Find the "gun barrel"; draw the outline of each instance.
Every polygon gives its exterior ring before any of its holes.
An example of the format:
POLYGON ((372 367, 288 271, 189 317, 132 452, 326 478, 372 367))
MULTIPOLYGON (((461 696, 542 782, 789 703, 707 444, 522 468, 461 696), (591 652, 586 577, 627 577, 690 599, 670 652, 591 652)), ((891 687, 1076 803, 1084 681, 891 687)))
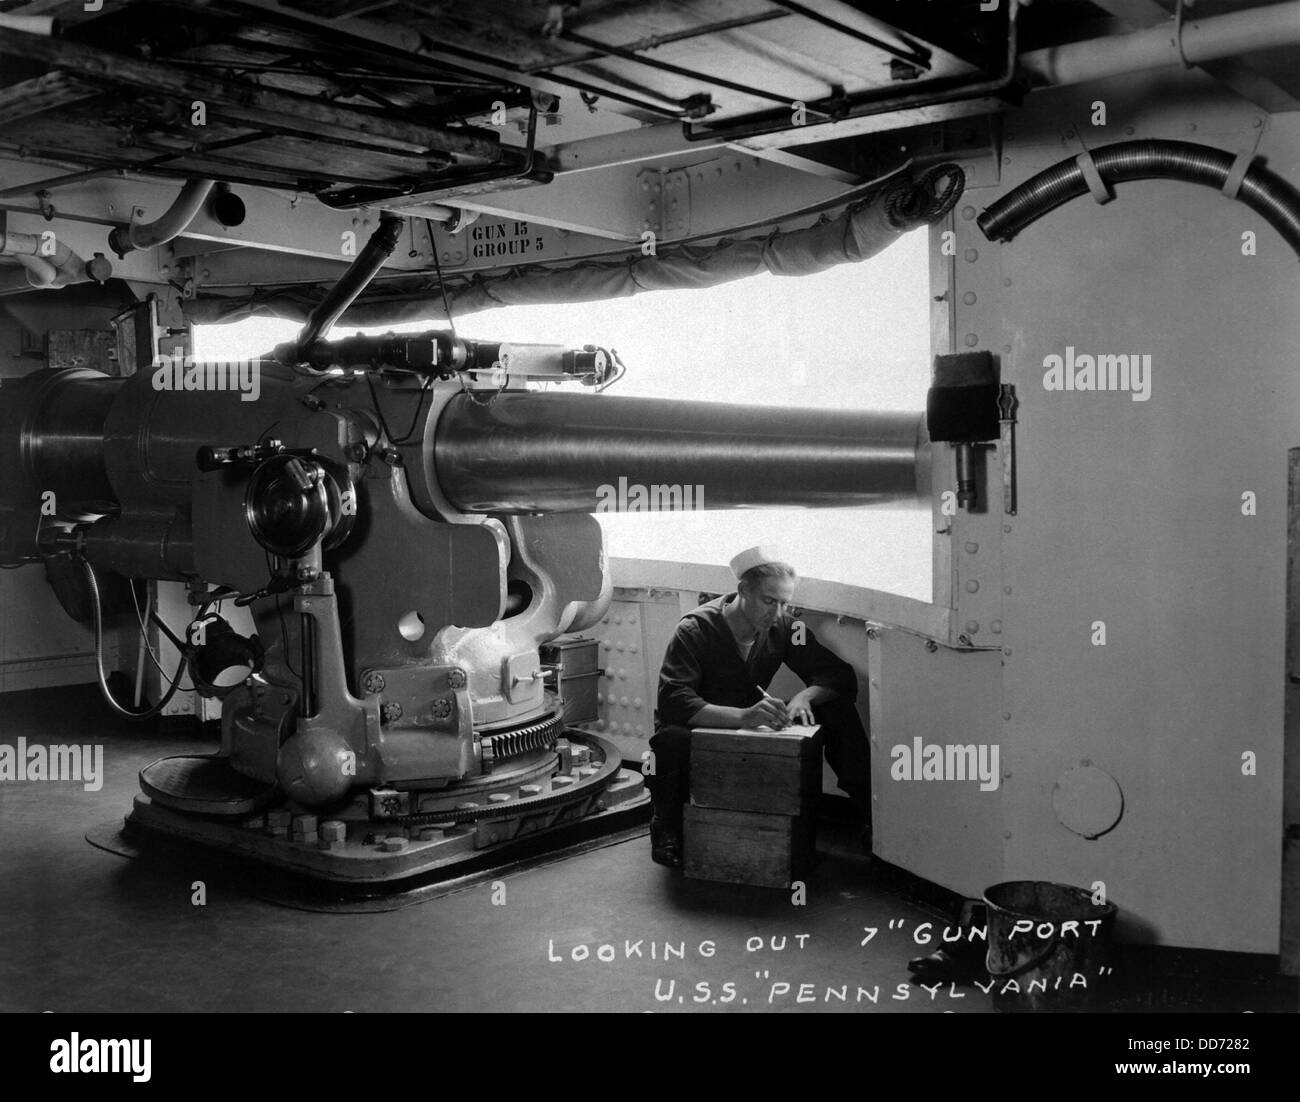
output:
POLYGON ((922 414, 747 406, 721 403, 552 393, 503 392, 488 402, 462 395, 448 402, 434 432, 433 469, 441 490, 455 507, 470 513, 523 513, 637 511, 684 500, 674 489, 694 489, 686 507, 723 509, 768 506, 830 507, 890 503, 916 506, 929 501, 929 443, 922 414))

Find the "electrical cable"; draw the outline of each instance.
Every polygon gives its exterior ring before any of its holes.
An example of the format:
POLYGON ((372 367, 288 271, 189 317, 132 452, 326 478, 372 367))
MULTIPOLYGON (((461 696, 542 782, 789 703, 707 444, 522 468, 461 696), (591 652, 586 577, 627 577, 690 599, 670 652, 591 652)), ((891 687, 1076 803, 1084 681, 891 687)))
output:
POLYGON ((455 326, 447 296, 437 248, 434 239, 432 221, 426 217, 425 221, 430 243, 431 254, 433 258, 444 308, 453 341, 458 340, 455 326))
MULTIPOLYGON (((10 570, 22 568, 22 566, 34 564, 42 561, 39 554, 13 563, 0 563, 0 569, 10 570)), ((36 532, 34 538, 34 545, 39 549, 39 541, 42 525, 42 515, 38 513, 36 532)))
MULTIPOLYGON (((432 221, 425 219, 441 297, 453 342, 458 342, 455 324, 446 290, 445 281, 441 268, 439 255, 433 237, 432 221)), ((486 400, 481 400, 466 384, 464 371, 457 373, 461 386, 461 392, 473 404, 483 407, 489 406, 507 387, 510 377, 504 374, 498 387, 486 400)))
POLYGON ((114 712, 130 721, 142 721, 160 714, 176 693, 187 662, 187 658, 183 650, 176 671, 166 692, 156 704, 141 712, 134 711, 119 704, 109 688, 103 662, 103 629, 100 591, 94 569, 84 556, 81 560, 90 590, 95 644, 95 664, 98 685, 103 699, 114 712))
MULTIPOLYGON (((141 609, 135 589, 135 579, 128 579, 129 587, 143 646, 155 667, 162 676, 167 677, 162 666, 148 639, 145 613, 141 609)), ((151 613, 150 602, 147 597, 145 606, 151 613)))
MULTIPOLYGON (((149 601, 146 601, 147 616, 142 612, 135 589, 135 579, 129 579, 128 582, 138 623, 140 627, 142 644, 157 671, 166 680, 168 676, 148 639, 146 623, 146 619, 152 619, 156 614, 149 601)), ((186 692, 197 691, 192 683, 189 687, 181 686, 179 691, 186 692)))
MULTIPOLYGON (((321 387, 335 381, 344 381, 347 385, 351 385, 351 377, 342 374, 326 371, 323 378, 301 396, 300 400, 312 394, 321 387)), ((259 442, 263 442, 271 431, 279 424, 283 416, 277 418, 255 438, 259 442)), ((293 365, 289 365, 292 372, 309 377, 314 377, 322 373, 314 370, 304 371, 293 365)))
MULTIPOLYGON (((364 371, 364 376, 381 429, 391 445, 395 447, 410 443, 419 425, 425 399, 429 394, 434 378, 433 374, 427 375, 421 388, 414 414, 408 430, 400 436, 393 433, 384 414, 369 371, 364 371)), ((451 314, 442 277, 439 259, 431 220, 424 218, 431 252, 437 272, 445 310, 454 345, 458 341, 454 321, 451 314)))
POLYGON ((393 446, 403 445, 409 443, 418 426, 424 400, 430 389, 434 376, 428 374, 421 389, 416 410, 409 428, 405 435, 399 438, 394 435, 387 423, 378 399, 376 391, 371 378, 371 372, 363 372, 381 428, 393 446))
MULTIPOLYGON (((290 650, 286 623, 283 610, 281 606, 281 593, 275 593, 275 606, 280 625, 281 639, 284 663, 289 672, 302 684, 303 680, 302 674, 294 668, 289 658, 290 650)), ((275 575, 270 553, 264 550, 264 558, 269 576, 274 580, 275 575)))

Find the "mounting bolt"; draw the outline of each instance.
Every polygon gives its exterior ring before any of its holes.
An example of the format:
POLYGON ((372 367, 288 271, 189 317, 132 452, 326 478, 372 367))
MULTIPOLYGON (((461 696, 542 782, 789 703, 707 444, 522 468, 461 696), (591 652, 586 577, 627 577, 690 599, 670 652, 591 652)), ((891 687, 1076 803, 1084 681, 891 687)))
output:
POLYGON ((402 716, 402 709, 400 704, 396 702, 386 702, 381 707, 381 718, 384 723, 390 723, 394 722, 402 716))
POLYGON ((459 689, 464 688, 467 683, 467 676, 464 669, 456 668, 449 671, 447 677, 448 685, 453 689, 459 689))
POLYGON ((383 675, 377 672, 371 672, 366 674, 363 679, 362 686, 365 692, 372 695, 380 693, 384 690, 386 683, 383 675))
POLYGON ((452 713, 452 702, 445 698, 439 698, 434 701, 432 705, 432 712, 433 718, 440 720, 444 720, 450 717, 452 713))

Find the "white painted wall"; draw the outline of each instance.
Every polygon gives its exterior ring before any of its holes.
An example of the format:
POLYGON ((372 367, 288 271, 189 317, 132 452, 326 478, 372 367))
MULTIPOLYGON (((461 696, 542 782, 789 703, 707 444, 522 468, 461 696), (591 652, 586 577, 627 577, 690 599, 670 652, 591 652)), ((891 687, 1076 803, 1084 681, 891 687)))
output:
MULTIPOLYGON (((1121 183, 1114 203, 1074 200, 1004 246, 987 243, 973 221, 976 212, 1029 176, 1082 148, 1066 131, 1079 126, 1089 147, 1138 136, 1190 140, 1235 151, 1258 144, 1273 171, 1300 182, 1300 114, 1269 117, 1197 74, 1172 73, 1042 94, 1008 120, 1001 182, 968 190, 956 213, 957 257, 936 267, 952 273, 955 313, 945 352, 968 347, 992 349, 1019 395, 1019 514, 954 517, 952 533, 935 539, 937 577, 953 579, 950 636, 942 587, 935 607, 856 587, 806 582, 801 601, 908 628, 887 631, 867 647, 879 855, 969 896, 1002 879, 1046 879, 1089 887, 1102 880, 1130 939, 1190 947, 1265 953, 1278 951, 1282 810, 1282 716, 1287 449, 1300 443, 1300 289, 1295 255, 1261 217, 1207 188, 1170 181, 1121 183), (915 735, 937 742, 998 742, 1004 776, 998 790, 891 780, 888 748, 915 735), (1080 351, 1148 353, 1154 358, 1151 400, 1118 393, 1050 393, 1043 388, 1043 358, 1071 345, 1080 351), (1109 833, 1090 841, 1063 826, 1052 804, 1061 775, 1085 762, 1112 775, 1124 794, 1124 814, 1109 833), (952 642, 975 615, 979 650, 925 649, 921 634, 952 642), (1258 516, 1242 516, 1241 494, 1258 494, 1258 516), (1097 100, 1107 103, 1107 126, 1088 125, 1097 100), (1243 256, 1241 234, 1257 233, 1258 256, 1243 256), (1093 646, 1093 622, 1106 621, 1106 646, 1093 646), (1245 751, 1258 756, 1257 775, 1242 775, 1245 751)), ((712 588, 727 584, 724 569, 615 559, 616 582, 712 588)), ((862 669, 861 646, 847 640, 844 655, 862 669)))
MULTIPOLYGON (((1003 875, 1090 884, 1101 879, 1135 933, 1160 943, 1269 953, 1278 948, 1287 448, 1300 441, 1298 272, 1295 255, 1261 217, 1207 188, 1174 182, 1121 183, 1114 203, 1071 202, 1003 247, 980 242, 981 260, 957 265, 957 338, 978 330, 982 347, 1008 348, 1003 374, 1020 392, 1021 514, 1003 542, 1006 629, 1004 754, 1015 774, 1004 789, 1003 875), (1125 394, 1049 393, 1042 386, 1043 358, 1068 346, 1091 352, 1141 352, 1153 355, 1153 395, 1142 403, 1125 394), (1125 814, 1115 830, 1091 843, 1063 828, 1052 811, 1052 789, 1062 772, 1083 759, 1113 774, 1124 792, 1125 814), (1241 233, 1257 232, 1259 256, 1242 256, 1241 233), (1258 494, 1259 516, 1242 516, 1241 494, 1258 494), (1242 776, 1242 751, 1258 755, 1258 776, 1242 776), (1106 621, 1106 646, 1091 645, 1091 624, 1106 621), (980 302, 961 306, 965 286, 979 287, 980 302)), ((1034 113, 1011 121, 1003 187, 1078 150, 1060 131, 1079 122, 1091 147, 1128 136, 1181 138, 1235 151, 1253 144, 1263 113, 1190 75, 1170 82, 1148 77, 1034 100, 1034 113), (1091 103, 1107 100, 1108 127, 1087 127, 1091 103)), ((1300 181, 1300 115, 1271 118, 1261 146, 1275 172, 1300 181)), ((958 217, 959 255, 978 235, 958 217)), ((979 209, 1003 189, 983 189, 965 197, 979 209)), ((996 838, 971 838, 971 850, 998 843, 996 838)))

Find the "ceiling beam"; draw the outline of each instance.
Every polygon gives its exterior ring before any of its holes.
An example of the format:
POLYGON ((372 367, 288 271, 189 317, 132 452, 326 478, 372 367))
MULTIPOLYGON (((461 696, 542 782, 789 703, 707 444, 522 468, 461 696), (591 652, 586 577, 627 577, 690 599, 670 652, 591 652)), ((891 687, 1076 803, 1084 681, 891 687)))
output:
POLYGON ((70 39, 8 30, 0 39, 0 54, 36 59, 81 77, 110 85, 123 85, 220 106, 228 115, 257 125, 299 127, 308 124, 319 132, 341 138, 357 137, 406 152, 420 154, 430 149, 494 161, 501 147, 495 132, 449 130, 393 118, 392 113, 323 102, 319 99, 207 74, 200 74, 92 47, 70 39))
POLYGON ((101 89, 77 80, 58 70, 51 70, 41 76, 0 88, 0 126, 20 121, 41 113, 102 95, 101 89))

